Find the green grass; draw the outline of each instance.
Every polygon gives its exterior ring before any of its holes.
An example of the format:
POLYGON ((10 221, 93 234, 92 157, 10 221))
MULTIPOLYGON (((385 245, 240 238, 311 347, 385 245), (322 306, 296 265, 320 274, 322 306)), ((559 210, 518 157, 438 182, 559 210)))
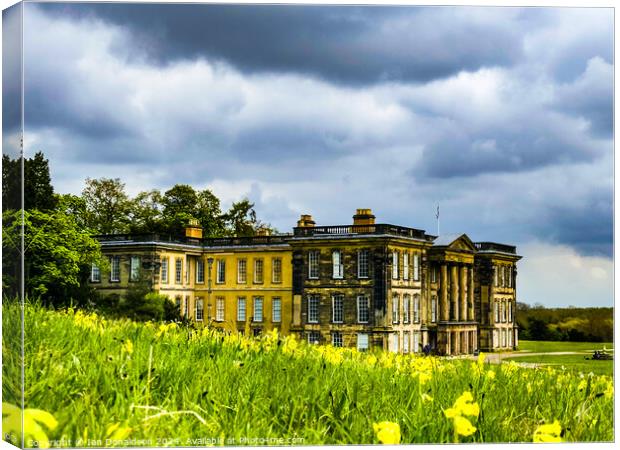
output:
MULTIPOLYGON (((530 442, 537 426, 559 420, 565 441, 611 441, 613 437, 613 398, 608 377, 593 376, 585 382, 572 372, 518 368, 515 364, 484 365, 482 375, 476 361, 448 360, 387 354, 371 355, 328 347, 317 348, 286 339, 282 341, 227 338, 215 332, 181 328, 159 332, 159 324, 138 324, 126 320, 104 321, 100 318, 26 305, 25 310, 26 329, 25 394, 26 407, 46 410, 56 418, 59 426, 45 431, 49 439, 75 446, 107 446, 106 437, 130 439, 115 444, 197 446, 209 443, 204 439, 221 439, 224 444, 370 444, 378 442, 373 427, 374 422, 389 421, 399 423, 403 443, 442 443, 455 441, 453 424, 443 413, 463 393, 469 390, 480 407, 480 417, 470 418, 477 431, 472 435, 456 437, 462 442, 530 442), (285 441, 263 441, 259 439, 281 439, 285 441), (433 398, 424 402, 423 394, 433 398)), ((3 304, 3 377, 9 380, 18 379, 19 310, 15 303, 3 304)), ((3 384, 4 399, 16 398, 16 385, 3 384)))
POLYGON ((520 340, 518 347, 518 351, 541 352, 582 352, 591 353, 595 350, 602 350, 604 346, 609 350, 613 348, 613 343, 599 343, 577 342, 553 341, 528 341, 520 340))
POLYGON ((508 361, 512 360, 516 362, 531 363, 535 363, 545 365, 549 365, 558 368, 562 366, 569 370, 586 374, 591 372, 597 375, 602 375, 613 376, 613 360, 602 361, 598 360, 585 360, 583 354, 576 355, 543 355, 512 357, 504 359, 508 361))

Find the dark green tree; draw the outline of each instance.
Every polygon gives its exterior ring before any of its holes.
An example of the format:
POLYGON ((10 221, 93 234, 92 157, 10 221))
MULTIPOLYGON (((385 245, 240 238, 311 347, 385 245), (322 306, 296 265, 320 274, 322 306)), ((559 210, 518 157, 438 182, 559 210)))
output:
MULTIPOLYGON (((108 265, 101 253, 99 243, 90 237, 88 231, 79 226, 72 217, 59 210, 44 212, 35 209, 24 213, 24 225, 25 294, 31 297, 40 298, 46 303, 57 305, 76 304, 85 304, 92 293, 87 282, 93 262, 103 268, 108 265)), ((20 254, 21 210, 3 212, 3 241, 8 244, 3 253, 3 267, 5 271, 3 279, 5 294, 16 295, 19 279, 18 267, 20 254)))
MULTIPOLYGON (((23 173, 24 191, 24 208, 27 210, 37 209, 41 211, 49 211, 54 209, 56 205, 56 198, 52 187, 48 161, 41 152, 37 152, 33 157, 24 159, 24 169, 23 173)), ((3 210, 14 210, 21 209, 22 163, 20 158, 12 159, 7 155, 3 155, 3 179, 2 190, 3 210)))
POLYGON ((127 232, 129 229, 131 203, 125 191, 125 186, 120 179, 110 179, 106 178, 94 179, 87 178, 85 187, 82 193, 82 197, 85 201, 88 227, 95 232, 103 234, 122 233, 127 232))
POLYGON ((140 192, 136 197, 131 200, 130 207, 130 220, 129 229, 131 233, 165 233, 166 231, 163 216, 162 194, 157 190, 140 192))

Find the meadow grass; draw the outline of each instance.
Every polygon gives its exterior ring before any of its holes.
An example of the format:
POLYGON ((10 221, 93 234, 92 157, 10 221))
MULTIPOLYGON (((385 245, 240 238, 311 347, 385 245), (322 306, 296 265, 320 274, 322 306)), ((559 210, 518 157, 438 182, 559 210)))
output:
MULTIPOLYGON (((613 386, 610 377, 586 376, 554 369, 523 369, 512 363, 490 365, 468 360, 449 360, 387 353, 368 354, 329 346, 311 346, 299 341, 270 334, 258 340, 226 335, 211 330, 150 323, 142 324, 124 320, 112 320, 73 310, 52 311, 31 304, 25 306, 25 408, 47 410, 58 422, 57 426, 43 427, 48 443, 39 436, 39 445, 83 446, 142 445, 200 446, 215 441, 224 444, 370 444, 379 442, 372 424, 385 421, 398 423, 401 443, 488 442, 530 442, 537 427, 559 421, 564 441, 611 441, 613 437, 613 386), (471 392, 480 414, 469 418, 476 430, 469 437, 455 434, 456 420, 447 418, 445 413, 464 392, 471 392)), ((14 349, 19 339, 19 305, 11 302, 3 304, 3 357, 15 360, 14 349)), ((16 379, 17 364, 3 365, 4 379, 16 379)), ((11 385, 3 385, 4 399, 16 398, 11 385)))

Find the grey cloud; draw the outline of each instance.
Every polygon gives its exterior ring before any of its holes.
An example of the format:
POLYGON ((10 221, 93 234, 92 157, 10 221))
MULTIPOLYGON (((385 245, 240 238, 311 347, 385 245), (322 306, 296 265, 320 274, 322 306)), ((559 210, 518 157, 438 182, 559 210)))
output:
POLYGON ((224 60, 245 72, 285 72, 306 73, 340 83, 357 84, 391 80, 424 81, 448 76, 463 70, 476 70, 482 66, 511 65, 520 57, 521 50, 516 21, 509 26, 492 18, 472 20, 467 9, 450 8, 392 7, 348 7, 248 5, 84 4, 49 4, 36 6, 52 14, 82 18, 97 18, 128 28, 134 36, 130 47, 117 47, 120 54, 130 59, 147 57, 152 62, 164 65, 182 59, 194 59, 200 56, 224 60))
POLYGON ((21 21, 21 5, 17 4, 2 11, 3 32, 2 41, 2 94, 3 98, 2 111, 2 128, 4 137, 3 148, 3 153, 14 155, 19 153, 19 143, 9 135, 17 135, 21 128, 21 117, 22 113, 21 106, 22 83, 21 60, 21 36, 22 32, 21 21))

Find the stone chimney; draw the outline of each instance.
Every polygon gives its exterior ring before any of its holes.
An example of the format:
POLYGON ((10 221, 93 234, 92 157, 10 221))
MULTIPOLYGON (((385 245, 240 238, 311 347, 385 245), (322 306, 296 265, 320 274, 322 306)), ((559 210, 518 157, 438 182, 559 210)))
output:
POLYGON ((315 226, 315 222, 312 218, 312 216, 307 214, 303 214, 300 219, 297 223, 297 227, 302 228, 311 228, 315 226))
POLYGON ((270 236, 270 229, 261 227, 256 230, 256 236, 270 236))
POLYGON ((197 219, 190 219, 188 226, 186 226, 185 231, 185 235, 187 238, 202 239, 203 235, 203 229, 200 225, 197 219))
POLYGON ((372 213, 372 209, 356 209, 356 213, 353 217, 353 226, 360 225, 375 225, 375 217, 372 213))

